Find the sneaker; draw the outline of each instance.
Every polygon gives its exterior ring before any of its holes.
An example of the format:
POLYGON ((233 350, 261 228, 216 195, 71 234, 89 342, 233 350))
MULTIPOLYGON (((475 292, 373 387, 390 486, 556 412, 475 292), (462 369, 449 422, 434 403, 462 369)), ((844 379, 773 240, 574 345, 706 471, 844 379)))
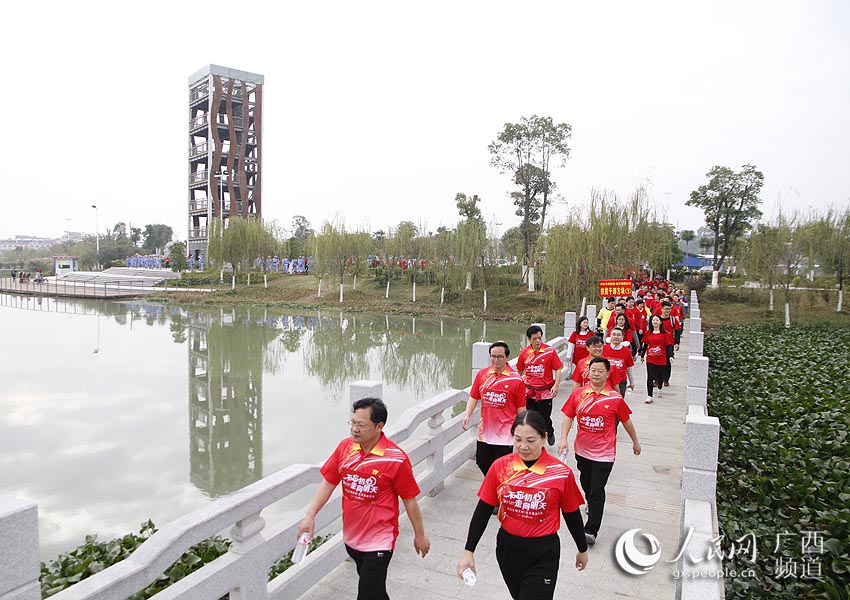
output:
POLYGON ((659 398, 663 397, 663 393, 661 388, 658 388, 657 391, 657 395, 659 398))
POLYGON ((651 404, 653 401, 653 397, 651 396, 647 396, 645 402, 647 404, 651 404))
POLYGON ((585 532, 586 541, 589 546, 591 546, 595 545, 597 535, 589 532, 585 532))
POLYGON ((665 381, 667 382, 664 382, 664 387, 669 387, 670 384, 669 381, 665 381))
POLYGON ((547 436, 548 440, 548 445, 553 446, 554 446, 555 442, 555 437, 553 432, 548 432, 547 436))

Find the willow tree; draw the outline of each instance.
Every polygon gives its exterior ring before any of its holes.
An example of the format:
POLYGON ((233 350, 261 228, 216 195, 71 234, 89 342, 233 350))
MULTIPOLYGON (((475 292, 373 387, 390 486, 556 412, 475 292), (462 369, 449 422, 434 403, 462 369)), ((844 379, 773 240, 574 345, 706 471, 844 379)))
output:
POLYGON ((458 265, 462 267, 462 277, 465 277, 464 289, 471 290, 473 274, 480 266, 482 277, 482 282, 486 290, 487 283, 484 268, 484 255, 486 247, 486 226, 479 206, 480 198, 476 195, 468 197, 463 193, 457 193, 455 200, 459 213, 463 220, 456 225, 456 239, 455 255, 458 265))
POLYGON ((598 280, 603 279, 616 279, 628 277, 651 264, 666 267, 675 257, 675 238, 672 227, 659 219, 643 189, 638 189, 627 202, 622 202, 613 193, 593 191, 588 209, 571 211, 564 222, 551 226, 545 235, 546 258, 541 280, 551 307, 564 302, 577 306, 583 296, 594 297, 598 296, 598 280))
POLYGON ((831 208, 812 223, 815 230, 813 238, 815 242, 813 251, 819 262, 823 271, 836 276, 839 291, 843 291, 843 284, 845 277, 850 269, 850 209, 845 209, 841 212, 831 208))

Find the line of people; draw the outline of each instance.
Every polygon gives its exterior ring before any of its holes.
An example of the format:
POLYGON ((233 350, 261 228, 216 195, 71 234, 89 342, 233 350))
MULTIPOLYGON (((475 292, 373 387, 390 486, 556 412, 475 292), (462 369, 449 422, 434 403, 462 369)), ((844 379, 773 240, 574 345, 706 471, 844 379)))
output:
MULTIPOLYGON (((660 313, 630 318, 627 311, 645 310, 646 298, 631 298, 619 305, 612 299, 609 315, 592 330, 586 317, 580 317, 568 346, 574 386, 560 410, 562 414, 560 436, 556 438, 552 418, 553 401, 561 394, 564 366, 555 349, 543 342, 543 330, 537 326, 527 328, 528 345, 519 353, 516 370, 509 365, 510 348, 501 340, 489 345, 490 366, 480 370, 474 378, 461 426, 467 429, 480 402, 475 461, 484 476, 470 522, 464 549, 456 567, 458 576, 465 579, 475 572, 475 551, 492 515, 498 515, 496 558, 512 598, 553 599, 560 557, 559 527, 562 516, 576 546, 575 569, 582 570, 588 565, 588 548, 596 543, 605 509, 605 488, 616 458, 616 432, 620 424, 631 439, 633 454, 641 455, 641 448, 625 397, 627 390, 634 389, 634 359, 637 354, 646 362, 651 385, 663 385, 670 372, 659 368, 657 354, 667 357, 669 345, 677 350, 681 320, 671 312, 673 304, 660 295, 652 298, 660 313), (566 463, 569 433, 576 428, 573 446, 579 478, 566 463), (545 450, 557 442, 559 459, 545 450), (596 333, 607 332, 607 343, 596 333), (585 505, 586 519, 579 511, 585 505)), ((343 440, 321 468, 323 479, 296 533, 314 535, 316 516, 329 499, 336 486, 342 484, 343 540, 359 574, 358 600, 387 600, 386 577, 398 533, 398 498, 404 504, 414 532, 414 550, 423 557, 431 550, 416 498, 420 492, 408 456, 382 433, 388 415, 383 401, 371 397, 354 402, 350 437, 343 440)))

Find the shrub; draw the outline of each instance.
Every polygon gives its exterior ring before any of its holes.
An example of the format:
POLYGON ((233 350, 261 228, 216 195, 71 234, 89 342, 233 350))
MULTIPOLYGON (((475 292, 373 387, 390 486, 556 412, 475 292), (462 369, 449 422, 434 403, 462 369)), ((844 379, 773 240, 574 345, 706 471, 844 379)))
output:
POLYGON ((726 598, 850 598, 850 454, 850 425, 843 382, 850 368, 850 328, 823 323, 788 329, 775 325, 724 326, 706 339, 706 354, 711 360, 708 401, 711 413, 722 421, 717 486, 718 517, 725 547, 750 533, 756 534, 758 557, 754 565, 740 555, 725 561, 724 566, 737 571, 753 567, 756 576, 726 579, 726 598), (797 575, 782 577, 777 572, 780 558, 795 562, 797 575), (814 553, 801 550, 808 531, 819 534, 823 547, 814 542, 814 553), (801 579, 802 569, 819 567, 819 575, 801 579))
MULTIPOLYGON (((158 530, 152 521, 148 521, 142 524, 138 534, 131 533, 107 542, 99 542, 96 535, 86 536, 85 542, 73 551, 61 554, 48 565, 41 563, 41 589, 42 599, 50 596, 85 579, 126 558, 158 530)), ((185 553, 148 587, 132 596, 129 600, 145 600, 226 553, 232 541, 218 536, 203 541, 192 547, 185 553)), ((268 577, 269 581, 292 566, 292 550, 271 567, 268 577)), ((315 537, 310 546, 310 552, 331 538, 331 535, 315 537)))

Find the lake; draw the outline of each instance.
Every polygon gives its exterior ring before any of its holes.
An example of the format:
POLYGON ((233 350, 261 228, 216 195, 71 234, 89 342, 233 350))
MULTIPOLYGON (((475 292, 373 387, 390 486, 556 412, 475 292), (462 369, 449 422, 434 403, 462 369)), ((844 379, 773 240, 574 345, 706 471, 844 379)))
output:
MULTIPOLYGON (((341 438, 348 435, 348 384, 361 379, 382 380, 391 423, 411 406, 448 388, 464 389, 471 383, 471 344, 477 341, 506 340, 515 356, 524 342, 524 326, 513 323, 323 311, 162 305, 138 300, 120 302, 26 297, 0 294, 0 415, 0 494, 38 503, 43 560, 81 544, 88 533, 105 540, 137 530, 150 517, 158 526, 291 464, 323 462, 341 438)), ((314 490, 308 489, 263 513, 272 517, 307 504, 314 490)), ((549 338, 560 333, 562 324, 549 324, 549 338)))

